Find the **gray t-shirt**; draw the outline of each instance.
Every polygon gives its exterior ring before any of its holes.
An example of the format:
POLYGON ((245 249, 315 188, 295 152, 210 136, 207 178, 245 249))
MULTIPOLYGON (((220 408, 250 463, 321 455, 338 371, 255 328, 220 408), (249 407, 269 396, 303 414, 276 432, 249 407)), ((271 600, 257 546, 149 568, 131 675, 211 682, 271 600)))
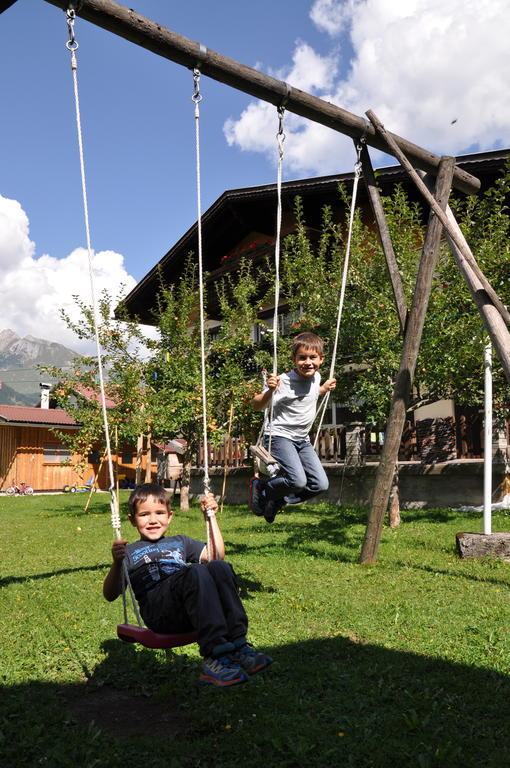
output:
POLYGON ((317 401, 319 396, 320 380, 320 375, 317 371, 312 379, 304 378, 294 370, 280 375, 279 389, 273 394, 273 416, 272 423, 266 422, 265 435, 279 436, 294 440, 300 440, 307 439, 315 418, 317 401))

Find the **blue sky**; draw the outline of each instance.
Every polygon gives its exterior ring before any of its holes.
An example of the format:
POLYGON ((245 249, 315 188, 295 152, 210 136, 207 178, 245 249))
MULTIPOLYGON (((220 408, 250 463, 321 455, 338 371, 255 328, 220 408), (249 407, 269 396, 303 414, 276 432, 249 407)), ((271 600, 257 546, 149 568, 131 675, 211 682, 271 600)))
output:
MULTIPOLYGON (((389 128, 438 153, 461 153, 509 145, 510 108, 505 98, 509 68, 510 9, 506 0, 288 0, 165 2, 138 0, 132 4, 142 14, 206 46, 360 114, 372 107, 389 128)), ((87 298, 87 275, 83 249, 85 243, 71 75, 64 12, 41 0, 20 0, 0 17, 0 102, 2 111, 0 156, 0 327, 72 344, 58 317, 58 307, 70 306, 72 292, 87 298)), ((76 27, 80 89, 92 237, 100 285, 114 291, 121 282, 132 288, 196 219, 192 74, 187 70, 77 18, 76 27)), ((203 210, 227 189, 274 182, 276 109, 203 76, 201 114, 203 210)), ((285 179, 299 178, 349 170, 354 160, 351 140, 291 115, 287 122, 285 179)))

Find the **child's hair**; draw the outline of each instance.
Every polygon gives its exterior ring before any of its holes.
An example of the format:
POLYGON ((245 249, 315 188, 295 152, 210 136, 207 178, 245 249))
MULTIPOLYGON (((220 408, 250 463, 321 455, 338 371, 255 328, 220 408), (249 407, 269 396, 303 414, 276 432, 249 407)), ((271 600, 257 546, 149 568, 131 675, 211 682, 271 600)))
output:
POLYGON ((134 517, 136 513, 138 504, 147 500, 150 496, 154 497, 157 501, 165 504, 170 513, 170 500, 167 491, 160 485, 153 483, 144 483, 144 484, 137 486, 131 493, 128 500, 129 510, 129 514, 134 517))
POLYGON ((318 354, 322 356, 324 345, 323 340, 315 334, 311 332, 303 332, 294 337, 292 341, 292 357, 294 358, 300 347, 303 347, 314 350, 318 354))

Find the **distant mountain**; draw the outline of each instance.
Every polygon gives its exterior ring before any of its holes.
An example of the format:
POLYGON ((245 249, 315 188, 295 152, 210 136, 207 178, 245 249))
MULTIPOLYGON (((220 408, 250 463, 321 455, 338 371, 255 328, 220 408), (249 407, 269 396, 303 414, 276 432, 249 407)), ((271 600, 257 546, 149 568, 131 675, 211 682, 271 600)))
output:
POLYGON ((62 345, 51 341, 30 336, 21 337, 10 329, 0 331, 0 381, 2 382, 0 390, 0 403, 4 404, 29 405, 35 405, 39 402, 40 396, 39 383, 44 379, 48 378, 39 372, 37 365, 53 365, 59 367, 64 367, 70 365, 76 353, 62 345))
MULTIPOLYGON (((39 399, 39 394, 25 395, 18 392, 6 384, 2 381, 0 388, 0 404, 5 405, 17 405, 32 406, 36 405, 39 399)), ((0 376, 3 374, 0 370, 0 376)))

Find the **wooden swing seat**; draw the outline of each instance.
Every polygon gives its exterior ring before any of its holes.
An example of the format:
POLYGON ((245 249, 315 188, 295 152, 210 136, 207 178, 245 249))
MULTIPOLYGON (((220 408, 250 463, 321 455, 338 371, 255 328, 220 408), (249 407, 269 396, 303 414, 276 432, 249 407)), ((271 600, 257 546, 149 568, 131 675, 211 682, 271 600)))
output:
POLYGON ((121 624, 117 626, 117 634, 120 640, 129 643, 138 643, 148 648, 157 649, 162 649, 182 646, 197 642, 198 636, 196 632, 192 631, 187 633, 173 634, 163 634, 154 632, 148 628, 127 624, 121 624))
POLYGON ((260 473, 272 477, 276 475, 281 468, 275 458, 267 451, 262 444, 249 445, 249 452, 255 457, 257 466, 260 473))

